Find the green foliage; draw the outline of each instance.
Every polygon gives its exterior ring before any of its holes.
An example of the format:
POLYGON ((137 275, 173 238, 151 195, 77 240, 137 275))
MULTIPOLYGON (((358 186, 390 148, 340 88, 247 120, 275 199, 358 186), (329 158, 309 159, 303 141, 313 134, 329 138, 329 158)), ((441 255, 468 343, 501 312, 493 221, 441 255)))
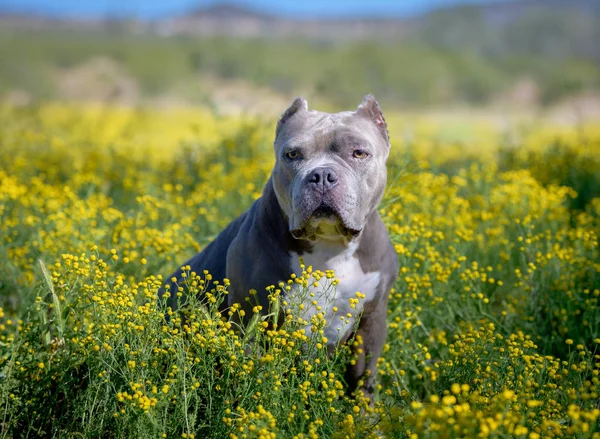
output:
POLYGON ((504 26, 497 26, 477 8, 434 14, 404 37, 387 40, 364 40, 336 42, 290 38, 270 39, 266 38, 242 39, 221 37, 199 38, 188 36, 161 37, 154 34, 132 34, 125 29, 99 30, 23 30, 6 28, 0 34, 0 57, 11 62, 0 63, 0 92, 5 93, 15 89, 27 91, 35 98, 61 97, 57 82, 67 69, 82 65, 95 57, 106 57, 115 61, 138 83, 144 98, 172 92, 195 102, 203 102, 210 91, 198 86, 198 81, 207 75, 228 79, 239 79, 255 85, 266 86, 285 94, 304 93, 337 106, 353 105, 366 92, 374 93, 387 106, 419 106, 461 103, 486 104, 509 92, 519 80, 530 79, 537 85, 542 104, 551 104, 573 94, 600 88, 597 54, 589 44, 595 34, 587 15, 568 14, 569 19, 564 22, 564 13, 531 13, 504 26))

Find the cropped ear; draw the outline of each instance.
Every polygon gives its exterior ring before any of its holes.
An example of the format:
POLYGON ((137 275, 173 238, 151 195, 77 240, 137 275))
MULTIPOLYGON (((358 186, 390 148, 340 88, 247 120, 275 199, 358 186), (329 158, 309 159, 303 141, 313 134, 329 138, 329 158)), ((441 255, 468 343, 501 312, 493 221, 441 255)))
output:
POLYGON ((389 142, 389 134, 387 128, 387 124, 384 117, 381 109, 378 103, 373 95, 369 94, 364 97, 364 98, 361 104, 357 107, 356 113, 372 121, 379 129, 381 133, 385 140, 389 142))
POLYGON ((285 123, 298 112, 307 111, 308 107, 307 101, 303 98, 297 97, 293 102, 289 108, 283 113, 279 120, 277 124, 276 133, 276 138, 285 123))

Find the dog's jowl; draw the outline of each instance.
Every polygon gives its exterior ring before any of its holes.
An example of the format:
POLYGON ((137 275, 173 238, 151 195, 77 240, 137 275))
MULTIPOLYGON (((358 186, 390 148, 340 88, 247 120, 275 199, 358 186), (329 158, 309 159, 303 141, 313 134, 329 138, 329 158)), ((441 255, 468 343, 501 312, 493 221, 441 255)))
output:
MULTIPOLYGON (((386 311, 388 295, 398 271, 396 255, 377 209, 386 185, 386 162, 390 149, 387 127, 381 109, 373 96, 368 94, 356 110, 331 114, 308 109, 307 101, 298 97, 277 122, 274 146, 276 164, 261 196, 246 212, 236 219, 209 245, 185 264, 198 274, 207 269, 215 279, 229 278, 230 284, 226 307, 236 303, 248 306, 247 297, 251 289, 256 290, 258 300, 265 310, 269 308, 266 287, 288 279, 292 273, 300 274, 302 261, 317 270, 333 270, 339 282, 334 291, 325 295, 315 287, 314 296, 303 306, 308 321, 318 306, 326 317, 325 335, 332 350, 337 343, 346 341, 355 330, 364 342, 357 363, 348 366, 347 378, 350 388, 355 388, 363 378, 363 391, 368 395, 372 394, 377 362, 386 337, 386 311), (361 300, 353 312, 360 320, 333 318, 349 313, 350 301, 359 291, 361 300)), ((172 284, 170 304, 175 307, 177 286, 172 284)), ((180 279, 180 271, 171 276, 180 279)))

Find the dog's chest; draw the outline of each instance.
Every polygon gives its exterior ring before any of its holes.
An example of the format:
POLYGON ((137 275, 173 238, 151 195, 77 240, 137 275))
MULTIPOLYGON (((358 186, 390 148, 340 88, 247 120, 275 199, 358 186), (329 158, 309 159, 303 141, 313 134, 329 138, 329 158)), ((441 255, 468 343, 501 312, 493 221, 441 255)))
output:
POLYGON ((312 266, 313 274, 308 280, 308 286, 295 284, 289 294, 292 305, 292 313, 309 322, 304 330, 310 335, 310 330, 313 325, 311 319, 320 313, 324 316, 327 323, 323 330, 328 340, 328 345, 332 346, 347 337, 362 309, 365 303, 374 299, 380 282, 380 272, 364 272, 356 254, 357 245, 352 243, 346 247, 334 244, 323 244, 317 243, 313 248, 312 253, 305 253, 301 257, 295 253, 291 253, 291 265, 294 273, 298 276, 302 275, 301 258, 305 265, 305 270, 312 266), (323 272, 333 269, 335 278, 340 282, 336 285, 332 285, 332 279, 321 278, 318 282, 318 286, 313 285, 316 279, 314 274, 317 270, 323 272), (298 307, 299 303, 303 303, 303 307, 298 307))

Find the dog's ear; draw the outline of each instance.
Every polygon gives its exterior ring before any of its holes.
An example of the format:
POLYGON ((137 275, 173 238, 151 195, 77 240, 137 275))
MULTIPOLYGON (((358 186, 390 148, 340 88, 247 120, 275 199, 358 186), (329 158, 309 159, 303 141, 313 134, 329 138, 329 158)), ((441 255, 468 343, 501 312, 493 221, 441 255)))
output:
POLYGON ((389 134, 387 128, 387 124, 384 117, 381 109, 378 103, 373 95, 369 94, 364 97, 364 98, 361 104, 357 107, 356 113, 374 122, 387 142, 389 142, 389 134))
POLYGON ((276 138, 285 123, 298 112, 307 111, 308 107, 307 101, 303 98, 297 97, 293 102, 289 108, 283 113, 279 120, 277 124, 276 133, 276 138))

